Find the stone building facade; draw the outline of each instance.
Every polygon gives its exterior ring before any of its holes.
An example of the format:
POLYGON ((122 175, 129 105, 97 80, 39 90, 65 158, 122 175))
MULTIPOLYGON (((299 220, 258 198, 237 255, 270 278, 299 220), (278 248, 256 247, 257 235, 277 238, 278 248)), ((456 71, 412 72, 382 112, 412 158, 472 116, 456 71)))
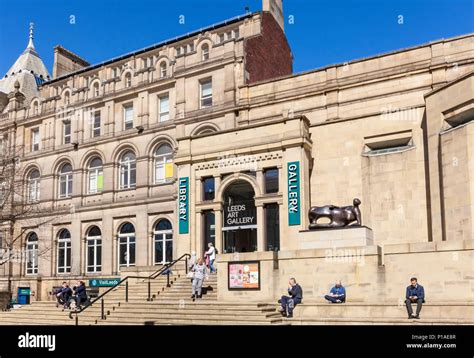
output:
MULTIPOLYGON (((250 14, 92 66, 69 50, 56 48, 54 78, 38 85, 36 94, 24 96, 22 84, 8 90, 0 83, 5 105, 0 120, 3 148, 15 148, 21 159, 19 181, 23 187, 21 199, 40 208, 34 214, 18 220, 14 231, 22 237, 15 245, 31 253, 12 265, 15 286, 32 286, 37 299, 45 299, 52 286, 65 279, 109 277, 132 271, 147 272, 188 252, 203 253, 209 241, 219 250, 219 287, 227 287, 227 262, 237 259, 260 260, 263 285, 260 293, 219 291, 220 300, 243 296, 253 300, 274 298, 286 285, 285 276, 300 276, 309 296, 316 298, 336 277, 351 282, 354 297, 361 298, 383 286, 387 301, 397 297, 396 287, 408 275, 422 273, 440 299, 448 299, 447 285, 466 289, 466 299, 474 292, 473 276, 474 186, 474 78, 474 35, 470 34, 293 75, 292 54, 285 36, 280 1, 264 1, 263 11, 250 14), (339 271, 327 263, 328 253, 315 243, 317 234, 307 233, 309 207, 323 204, 350 205, 354 197, 361 199, 362 221, 370 238, 370 245, 361 247, 364 267, 357 262, 338 264, 339 271), (436 264, 446 268, 443 278, 429 276, 430 267, 436 264)), ((5 281, 8 265, 0 266, 0 283, 5 281)), ((4 235, 8 235, 8 223, 4 222, 4 235)))

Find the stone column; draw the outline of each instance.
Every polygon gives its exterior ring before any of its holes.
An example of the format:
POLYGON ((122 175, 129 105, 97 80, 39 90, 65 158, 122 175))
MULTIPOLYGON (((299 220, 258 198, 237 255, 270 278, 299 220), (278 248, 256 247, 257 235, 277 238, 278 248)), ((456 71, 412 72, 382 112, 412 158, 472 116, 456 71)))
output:
POLYGON ((214 212, 215 216, 215 246, 219 253, 223 253, 223 244, 222 223, 222 205, 219 210, 215 210, 214 212))
POLYGON ((256 205, 257 215, 257 251, 265 251, 265 232, 264 227, 265 223, 264 218, 264 211, 263 204, 260 203, 256 205))

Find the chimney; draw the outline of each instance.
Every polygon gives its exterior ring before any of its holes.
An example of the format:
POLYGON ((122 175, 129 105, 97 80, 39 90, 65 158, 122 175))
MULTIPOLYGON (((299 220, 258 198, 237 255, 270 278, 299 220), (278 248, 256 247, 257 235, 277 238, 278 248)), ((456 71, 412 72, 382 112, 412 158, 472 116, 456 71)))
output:
POLYGON ((284 32, 284 25, 283 4, 283 0, 263 0, 263 4, 262 9, 263 11, 270 12, 273 16, 284 32))

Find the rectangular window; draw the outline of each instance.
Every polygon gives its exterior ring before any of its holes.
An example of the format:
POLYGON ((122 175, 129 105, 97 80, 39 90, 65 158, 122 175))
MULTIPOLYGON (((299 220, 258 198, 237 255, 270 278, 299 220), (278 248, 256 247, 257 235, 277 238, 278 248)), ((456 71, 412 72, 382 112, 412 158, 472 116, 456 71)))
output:
POLYGON ((31 133, 32 151, 38 151, 39 149, 40 143, 40 139, 39 128, 35 128, 31 130, 31 133))
POLYGON ((92 123, 92 137, 99 137, 101 134, 101 122, 100 111, 95 111, 92 115, 91 121, 92 123))
POLYGON ((239 32, 238 28, 237 30, 232 31, 234 32, 234 39, 238 39, 240 35, 239 32))
POLYGON ((97 193, 102 192, 103 188, 103 172, 102 168, 91 168, 93 169, 89 169, 89 194, 93 194, 97 193))
POLYGON ((265 187, 265 193, 269 194, 270 193, 276 193, 279 191, 278 174, 278 169, 276 168, 270 168, 272 169, 267 169, 264 171, 265 187))
POLYGON ((207 177, 209 178, 204 178, 202 182, 203 184, 203 200, 207 201, 210 200, 214 200, 215 196, 215 182, 214 177, 207 177))
POLYGON ((207 247, 208 243, 212 243, 215 247, 215 215, 213 211, 204 211, 203 213, 204 225, 204 247, 207 247))
POLYGON ((63 144, 70 144, 71 142, 71 122, 68 120, 63 122, 63 144))
POLYGON ((279 205, 275 203, 271 203, 273 204, 268 204, 264 206, 265 212, 265 218, 266 240, 266 251, 279 251, 280 247, 279 220, 279 205))
POLYGON ((223 43, 225 40, 225 34, 223 33, 219 35, 219 43, 223 43))
POLYGON ((200 85, 201 87, 200 93, 201 95, 201 99, 200 104, 201 102, 201 108, 204 108, 212 106, 212 80, 208 79, 208 80, 201 81, 200 85))
POLYGON ((101 257, 102 240, 99 238, 95 239, 87 239, 87 273, 101 272, 101 257))
POLYGON ((159 97, 159 121, 162 122, 168 121, 170 119, 169 114, 169 95, 164 95, 159 97))
POLYGON ((135 266, 135 236, 130 236, 126 237, 119 237, 119 267, 126 267, 135 266))
POLYGON ((65 241, 59 241, 58 246, 58 253, 57 272, 58 274, 69 273, 71 272, 71 241, 67 240, 63 240, 65 241))
POLYGON ((124 129, 129 129, 133 128, 133 105, 128 105, 124 106, 124 129))

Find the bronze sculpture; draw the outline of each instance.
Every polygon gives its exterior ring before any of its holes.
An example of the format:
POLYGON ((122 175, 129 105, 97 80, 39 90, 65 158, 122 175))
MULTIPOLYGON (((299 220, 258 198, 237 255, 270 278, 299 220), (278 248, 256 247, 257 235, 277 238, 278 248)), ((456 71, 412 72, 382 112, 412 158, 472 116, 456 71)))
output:
POLYGON ((328 205, 319 207, 315 206, 310 208, 308 215, 310 223, 309 229, 326 228, 336 228, 345 227, 355 221, 357 222, 350 226, 361 226, 361 212, 359 208, 361 201, 356 198, 353 201, 353 206, 348 206, 340 207, 332 205, 328 205), (328 218, 332 221, 328 223, 316 223, 321 218, 328 218))

